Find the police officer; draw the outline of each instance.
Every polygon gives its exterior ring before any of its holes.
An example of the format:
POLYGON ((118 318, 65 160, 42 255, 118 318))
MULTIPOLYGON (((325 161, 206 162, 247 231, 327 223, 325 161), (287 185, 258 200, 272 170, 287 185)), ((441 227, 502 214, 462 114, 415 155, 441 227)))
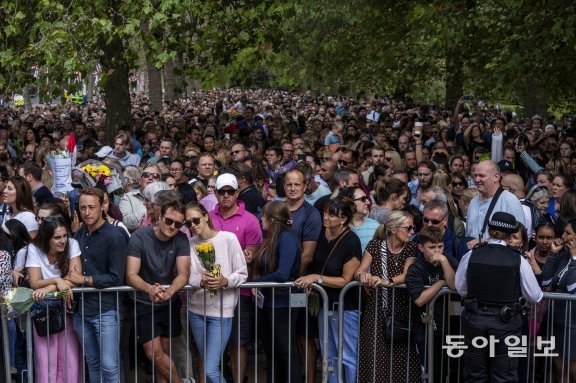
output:
POLYGON ((458 293, 462 296, 465 309, 463 315, 462 330, 467 348, 464 355, 467 372, 466 382, 518 382, 517 370, 518 358, 509 358, 508 347, 503 341, 509 336, 521 337, 521 313, 524 298, 531 303, 540 302, 543 294, 527 260, 517 251, 507 246, 507 242, 511 235, 518 230, 518 224, 514 216, 508 213, 495 212, 488 224, 490 238, 487 243, 480 244, 464 255, 456 273, 456 286, 458 293), (473 344, 473 338, 482 337, 473 344))

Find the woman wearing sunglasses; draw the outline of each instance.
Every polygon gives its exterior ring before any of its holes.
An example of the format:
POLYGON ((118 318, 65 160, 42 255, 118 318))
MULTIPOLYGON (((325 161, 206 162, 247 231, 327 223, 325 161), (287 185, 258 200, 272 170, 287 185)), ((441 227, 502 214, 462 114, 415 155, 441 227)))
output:
POLYGON ((406 289, 389 288, 404 283, 408 268, 415 260, 417 246, 411 239, 415 229, 412 216, 402 211, 393 211, 384 224, 379 227, 366 249, 359 267, 354 277, 369 288, 384 287, 370 293, 363 315, 360 334, 359 377, 358 382, 408 381, 412 382, 421 381, 421 371, 415 345, 389 340, 384 336, 384 321, 386 317, 407 322, 409 318, 411 301, 406 289))
POLYGON ((214 229, 208 213, 202 205, 190 204, 186 210, 186 219, 185 224, 195 236, 190 240, 191 254, 191 266, 189 284, 197 289, 188 294, 189 324, 202 359, 207 383, 224 383, 225 380, 221 373, 221 362, 220 358, 227 344, 232 328, 235 307, 239 297, 239 289, 234 288, 246 281, 248 275, 246 261, 239 242, 235 234, 214 229), (215 264, 220 265, 220 276, 215 276, 205 268, 198 254, 196 246, 207 243, 212 243, 215 253, 215 264))
POLYGON ((342 189, 339 196, 343 198, 348 198, 354 202, 354 212, 353 217, 348 227, 360 238, 362 250, 363 252, 373 236, 380 224, 375 220, 367 217, 369 216, 371 203, 370 197, 360 188, 348 187, 342 189))
MULTIPOLYGON (((33 297, 38 303, 31 310, 32 315, 46 310, 47 303, 43 300, 47 293, 59 291, 68 291, 70 295, 66 299, 71 300, 71 288, 76 286, 64 279, 70 270, 76 270, 81 272, 82 267, 79 256, 81 252, 77 241, 68 237, 69 232, 62 216, 47 216, 41 219, 38 234, 28 249, 26 264, 28 272, 30 287, 34 290, 33 297)), ((35 381, 44 383, 53 382, 79 382, 81 378, 81 350, 69 315, 65 313, 64 316, 66 324, 65 329, 61 332, 44 337, 39 336, 34 326, 34 341, 35 381)), ((50 301, 49 306, 53 305, 61 311, 66 310, 60 302, 54 302, 50 301)))

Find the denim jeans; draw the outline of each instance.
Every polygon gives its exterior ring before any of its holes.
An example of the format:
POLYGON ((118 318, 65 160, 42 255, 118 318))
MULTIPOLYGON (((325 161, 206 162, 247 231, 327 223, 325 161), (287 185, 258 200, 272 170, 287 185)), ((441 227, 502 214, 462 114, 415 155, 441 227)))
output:
POLYGON ((84 350, 90 383, 118 383, 120 379, 119 368, 119 339, 118 335, 119 325, 119 318, 117 310, 111 310, 98 315, 84 315, 83 319, 81 313, 74 313, 73 320, 73 325, 79 341, 80 345, 84 350), (102 379, 99 377, 102 372, 102 379))
MULTIPOLYGON (((351 383, 356 382, 358 354, 358 340, 359 314, 359 310, 345 310, 343 318, 343 373, 344 383, 351 383)), ((338 351, 338 312, 333 310, 328 318, 328 350, 323 349, 323 342, 319 342, 323 353, 327 353, 327 359, 328 365, 333 367, 332 372, 328 374, 328 383, 337 383, 338 365, 337 366, 338 351)), ((322 309, 318 314, 319 332, 321 340, 324 332, 323 318, 324 312, 322 309)))
POLYGON ((207 317, 189 312, 189 324, 204 364, 207 383, 227 383, 221 373, 221 356, 227 344, 231 333, 233 318, 207 317))

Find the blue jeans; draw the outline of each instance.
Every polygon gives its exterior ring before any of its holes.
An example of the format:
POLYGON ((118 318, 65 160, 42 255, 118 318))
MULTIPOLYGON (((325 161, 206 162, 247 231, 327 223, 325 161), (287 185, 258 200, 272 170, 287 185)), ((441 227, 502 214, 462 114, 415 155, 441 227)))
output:
POLYGON ((220 367, 221 363, 221 356, 227 344, 231 333, 233 318, 207 317, 189 312, 189 324, 200 354, 203 359, 207 383, 227 383, 222 375, 220 367))
MULTIPOLYGON (((359 310, 345 310, 343 318, 344 322, 343 327, 343 373, 344 383, 351 383, 356 382, 358 354, 358 340, 359 314, 359 310)), ((322 340, 320 343, 322 353, 327 353, 327 359, 328 365, 333 367, 333 372, 328 373, 328 383, 337 383, 338 365, 337 366, 338 351, 338 312, 333 310, 328 318, 328 350, 323 350, 324 346, 322 340)), ((321 310, 318 315, 319 331, 320 339, 322 339, 324 330, 323 319, 324 312, 321 310)))
POLYGON ((78 338, 80 345, 84 350, 89 375, 90 383, 118 383, 120 379, 119 368, 119 339, 118 335, 119 327, 119 318, 117 310, 111 310, 98 315, 84 315, 83 319, 81 313, 74 313, 73 318, 73 326, 78 338))

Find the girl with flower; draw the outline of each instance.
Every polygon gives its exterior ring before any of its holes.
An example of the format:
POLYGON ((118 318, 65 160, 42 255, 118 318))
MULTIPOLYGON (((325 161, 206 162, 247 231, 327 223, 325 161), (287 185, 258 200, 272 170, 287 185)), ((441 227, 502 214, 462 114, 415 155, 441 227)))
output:
MULTIPOLYGON (((244 255, 235 233, 214 230, 209 215, 202 205, 191 204, 187 207, 185 224, 195 236, 190 240, 191 250, 191 270, 189 284, 200 289, 193 290, 188 296, 189 324, 202 359, 207 383, 226 383, 221 373, 221 356, 230 336, 235 307, 239 297, 239 290, 234 288, 246 281, 248 274, 244 255), (214 250, 214 265, 219 265, 219 273, 209 271, 198 253, 207 253, 214 250)), ((216 269, 209 267, 212 271, 216 269)))

